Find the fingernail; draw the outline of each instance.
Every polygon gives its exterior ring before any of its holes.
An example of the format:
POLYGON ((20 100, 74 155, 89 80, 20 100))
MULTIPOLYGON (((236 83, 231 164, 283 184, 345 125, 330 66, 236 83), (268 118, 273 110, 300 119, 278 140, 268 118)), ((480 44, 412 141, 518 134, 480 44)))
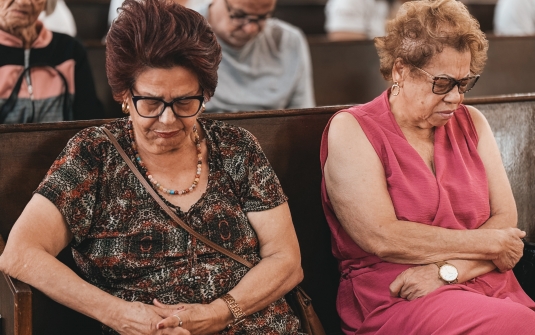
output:
POLYGON ((158 323, 157 325, 157 329, 163 329, 164 327, 162 323, 158 323))
POLYGON ((177 307, 177 310, 180 310, 184 309, 184 306, 181 306, 177 307))

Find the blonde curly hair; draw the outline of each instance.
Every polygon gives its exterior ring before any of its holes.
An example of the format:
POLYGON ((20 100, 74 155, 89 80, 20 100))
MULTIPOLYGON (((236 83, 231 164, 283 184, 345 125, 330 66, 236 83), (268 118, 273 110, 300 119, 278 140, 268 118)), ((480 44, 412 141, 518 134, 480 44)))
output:
MULTIPOLYGON (((487 59, 488 42, 484 34, 480 29, 478 21, 470 15, 465 5, 455 0, 420 0, 403 3, 395 18, 388 22, 386 30, 386 36, 374 38, 380 61, 380 72, 386 80, 392 81, 392 70, 396 59, 400 58, 404 64, 422 67, 429 63, 432 58, 446 47, 450 47, 461 52, 470 50, 471 56, 470 71, 475 74, 481 74, 487 59)), ((416 70, 412 67, 410 72, 414 74, 416 70)))

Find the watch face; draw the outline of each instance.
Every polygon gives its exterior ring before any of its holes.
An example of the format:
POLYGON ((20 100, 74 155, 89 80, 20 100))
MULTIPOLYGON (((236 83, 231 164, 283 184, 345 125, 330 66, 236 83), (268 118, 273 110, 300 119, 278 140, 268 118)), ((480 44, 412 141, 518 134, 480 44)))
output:
POLYGON ((447 282, 451 282, 457 279, 458 275, 458 273, 457 269, 453 266, 449 264, 444 264, 444 265, 440 267, 439 273, 441 278, 447 282))

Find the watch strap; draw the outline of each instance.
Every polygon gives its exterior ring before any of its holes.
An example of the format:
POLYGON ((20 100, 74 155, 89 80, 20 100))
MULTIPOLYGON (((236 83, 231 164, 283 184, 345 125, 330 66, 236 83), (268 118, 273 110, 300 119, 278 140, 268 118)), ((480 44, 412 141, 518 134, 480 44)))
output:
POLYGON ((241 308, 230 294, 226 294, 220 297, 227 305, 233 316, 234 320, 232 324, 228 325, 228 327, 235 325, 241 322, 245 319, 246 315, 241 308))

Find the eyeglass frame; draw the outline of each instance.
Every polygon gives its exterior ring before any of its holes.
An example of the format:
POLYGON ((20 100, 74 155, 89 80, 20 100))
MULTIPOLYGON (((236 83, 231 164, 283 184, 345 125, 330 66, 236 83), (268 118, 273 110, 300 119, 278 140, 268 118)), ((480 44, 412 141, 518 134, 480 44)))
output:
POLYGON ((439 95, 443 95, 447 94, 456 87, 457 85, 459 94, 465 94, 465 93, 470 91, 475 85, 479 79, 480 75, 476 74, 472 76, 468 76, 460 79, 461 80, 458 80, 447 75, 437 76, 435 76, 420 68, 414 65, 411 65, 415 68, 423 72, 433 79, 433 83, 432 92, 435 94, 439 95), (451 83, 452 81, 455 83, 449 90, 444 93, 437 93, 435 92, 435 88, 436 80, 438 80, 439 79, 448 79, 451 83), (471 88, 462 92, 461 91, 461 81, 464 80, 468 79, 472 79, 475 78, 475 80, 471 88))
POLYGON ((161 98, 146 96, 138 96, 133 94, 133 88, 130 88, 131 98, 135 109, 139 116, 146 118, 159 118, 165 111, 168 106, 177 118, 187 118, 196 116, 202 109, 205 99, 204 94, 204 90, 201 86, 201 95, 181 97, 182 98, 176 98, 169 102, 168 102, 161 98), (154 116, 146 116, 141 114, 138 109, 137 104, 138 100, 154 100, 159 101, 163 103, 163 107, 160 113, 154 116), (173 104, 178 101, 186 100, 191 99, 197 100, 200 102, 198 110, 194 114, 186 116, 180 115, 175 112, 173 108, 173 104))
POLYGON ((229 14, 229 17, 238 28, 240 28, 248 24, 254 23, 258 26, 259 30, 261 28, 261 24, 264 24, 266 20, 272 17, 273 13, 273 10, 268 13, 261 15, 251 15, 246 13, 245 12, 243 16, 236 16, 238 15, 231 13, 236 9, 229 5, 228 0, 224 0, 227 10, 229 14), (236 24, 235 20, 239 20, 240 19, 246 20, 248 21, 240 24, 236 24), (251 18, 251 16, 256 16, 256 18, 251 18))

